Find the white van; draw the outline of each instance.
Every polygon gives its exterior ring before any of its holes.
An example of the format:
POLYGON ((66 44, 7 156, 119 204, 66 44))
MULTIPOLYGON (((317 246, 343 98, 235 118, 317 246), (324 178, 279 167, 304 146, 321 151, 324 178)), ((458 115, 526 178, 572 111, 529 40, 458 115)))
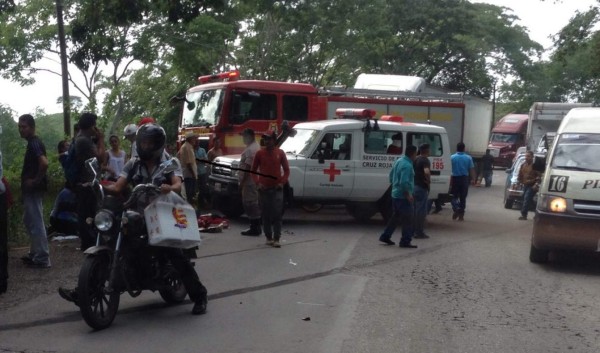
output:
POLYGON ((571 110, 562 121, 549 154, 537 204, 530 254, 530 261, 539 263, 548 261, 549 251, 565 249, 599 251, 600 247, 600 108, 577 108, 571 110))

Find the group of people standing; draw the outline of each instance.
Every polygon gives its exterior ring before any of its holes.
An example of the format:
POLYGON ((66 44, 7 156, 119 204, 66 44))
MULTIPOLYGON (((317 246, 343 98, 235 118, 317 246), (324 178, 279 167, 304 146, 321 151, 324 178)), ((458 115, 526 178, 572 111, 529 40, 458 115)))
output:
MULTIPOLYGON (((412 239, 425 239, 429 238, 424 229, 425 221, 429 206, 428 198, 431 184, 430 148, 430 144, 423 144, 418 147, 411 145, 407 147, 403 156, 396 160, 390 172, 392 214, 383 232, 378 240, 388 245, 395 245, 391 238, 398 225, 402 225, 402 234, 399 244, 400 248, 417 248, 417 245, 412 244, 412 239)), ((471 157, 465 153, 465 146, 461 141, 457 146, 457 152, 451 156, 452 169, 451 188, 453 213, 452 220, 463 221, 466 207, 466 201, 469 185, 476 182, 474 163, 471 157)))

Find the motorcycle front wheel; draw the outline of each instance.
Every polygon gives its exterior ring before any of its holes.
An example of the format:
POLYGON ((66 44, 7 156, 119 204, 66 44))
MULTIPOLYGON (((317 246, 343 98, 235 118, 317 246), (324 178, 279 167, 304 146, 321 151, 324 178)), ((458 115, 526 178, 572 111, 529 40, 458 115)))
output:
POLYGON ((87 324, 94 329, 99 330, 109 327, 115 318, 119 306, 120 296, 120 292, 114 291, 107 293, 106 288, 108 286, 110 271, 110 259, 106 256, 89 256, 84 259, 79 275, 78 284, 78 303, 82 316, 87 324))
POLYGON ((173 304, 177 304, 183 302, 187 296, 187 292, 183 283, 182 279, 176 271, 171 271, 166 279, 167 284, 165 288, 159 290, 160 295, 166 303, 173 304))

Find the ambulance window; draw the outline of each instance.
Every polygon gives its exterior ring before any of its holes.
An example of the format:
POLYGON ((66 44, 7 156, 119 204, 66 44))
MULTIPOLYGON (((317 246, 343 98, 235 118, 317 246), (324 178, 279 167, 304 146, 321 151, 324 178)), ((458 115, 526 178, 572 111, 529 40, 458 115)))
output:
POLYGON ((323 137, 311 159, 318 159, 320 153, 325 160, 351 160, 351 138, 352 134, 348 133, 328 133, 323 137))
POLYGON ((364 152, 368 154, 401 154, 403 149, 403 138, 401 132, 393 131, 385 131, 381 130, 379 131, 372 131, 365 135, 364 152))
POLYGON ((408 145, 413 145, 418 147, 422 144, 427 143, 430 145, 430 157, 438 157, 443 155, 443 151, 442 140, 441 135, 437 134, 429 133, 407 133, 407 141, 408 145))
POLYGON ((249 120, 274 120, 278 117, 276 116, 277 108, 277 100, 275 95, 271 94, 267 94, 251 91, 253 92, 234 92, 233 95, 230 113, 230 124, 242 124, 249 120))
POLYGON ((283 98, 283 119, 290 121, 308 121, 308 98, 305 96, 296 96, 285 95, 283 98))

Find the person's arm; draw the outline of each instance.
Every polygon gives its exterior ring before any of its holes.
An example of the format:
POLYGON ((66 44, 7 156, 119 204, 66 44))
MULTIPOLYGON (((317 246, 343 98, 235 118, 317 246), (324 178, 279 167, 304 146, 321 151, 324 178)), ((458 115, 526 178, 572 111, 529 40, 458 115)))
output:
POLYGON ((431 183, 431 175, 430 164, 429 159, 425 159, 423 167, 425 183, 428 185, 432 184, 431 183))
POLYGON ((104 190, 108 193, 113 194, 120 194, 126 187, 128 183, 127 178, 127 177, 121 175, 114 184, 107 185, 103 186, 104 190))
POLYGON ((194 163, 195 157, 193 154, 193 150, 189 149, 187 149, 183 152, 185 152, 185 168, 190 172, 192 176, 196 176, 197 172, 195 169, 194 163))
POLYGON ((412 171, 412 166, 404 165, 400 170, 399 186, 400 190, 403 195, 409 202, 413 203, 413 196, 410 190, 410 186, 414 181, 414 174, 410 172, 412 171))
MULTIPOLYGON (((260 162, 261 154, 259 150, 255 155, 252 165, 252 166, 251 170, 256 173, 258 171, 260 162)), ((258 182, 259 180, 259 176, 256 174, 252 174, 251 178, 252 177, 257 185, 258 186, 259 186, 258 182)))
POLYGON ((279 179, 278 183, 281 187, 287 183, 290 173, 289 164, 285 154, 286 153, 282 151, 284 150, 279 150, 280 155, 281 155, 280 159, 284 174, 279 179))
POLYGON ((524 183, 523 166, 522 164, 521 166, 518 173, 518 182, 520 183, 524 183))
POLYGON ((475 166, 473 161, 471 157, 470 159, 470 163, 469 170, 471 184, 475 185, 477 181, 477 175, 475 170, 475 166))
POLYGON ((182 183, 181 178, 175 175, 172 175, 171 180, 171 184, 162 184, 160 188, 161 188, 161 193, 166 194, 172 191, 176 193, 180 193, 181 191, 181 187, 182 183))

